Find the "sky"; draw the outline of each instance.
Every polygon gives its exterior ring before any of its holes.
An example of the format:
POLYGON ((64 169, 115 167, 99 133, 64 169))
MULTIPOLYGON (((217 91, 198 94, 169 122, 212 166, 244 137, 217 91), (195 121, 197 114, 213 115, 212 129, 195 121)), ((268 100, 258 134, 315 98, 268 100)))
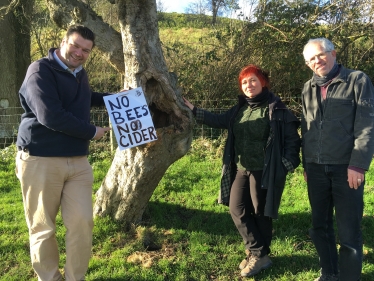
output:
MULTIPOLYGON (((190 3, 195 2, 195 0, 161 0, 164 6, 164 12, 172 13, 171 12, 183 13, 185 12, 185 8, 187 8, 190 3)), ((241 6, 243 11, 246 13, 248 10, 248 12, 250 11, 246 8, 245 1, 241 0, 239 0, 239 6, 241 6)))
POLYGON ((189 1, 183 0, 185 1, 175 0, 162 0, 162 1, 164 5, 165 12, 171 12, 184 13, 185 9, 188 5, 190 3, 194 1, 189 1))

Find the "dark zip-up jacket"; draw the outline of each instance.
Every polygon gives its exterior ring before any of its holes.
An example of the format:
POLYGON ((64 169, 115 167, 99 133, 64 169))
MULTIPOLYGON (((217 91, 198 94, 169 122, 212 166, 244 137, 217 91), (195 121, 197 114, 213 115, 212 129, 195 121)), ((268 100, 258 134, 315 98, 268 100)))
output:
MULTIPOLYGON (((274 218, 278 218, 278 212, 287 174, 290 171, 294 170, 300 163, 300 156, 299 156, 301 141, 297 130, 300 124, 299 120, 290 112, 281 100, 270 92, 269 105, 270 132, 265 151, 265 160, 262 178, 262 188, 267 189, 267 195, 264 215, 274 218)), ((234 140, 233 127, 238 111, 247 102, 244 96, 242 95, 238 97, 238 103, 223 114, 214 114, 199 108, 196 109, 196 121, 215 128, 223 128, 228 130, 228 135, 226 141, 223 157, 223 162, 220 192, 218 202, 222 204, 229 205, 230 190, 237 170, 235 163, 234 140)))
POLYGON ((368 170, 374 153, 374 90, 372 82, 367 75, 360 71, 351 70, 341 66, 341 70, 337 77, 334 78, 327 88, 327 99, 322 103, 317 97, 317 86, 313 78, 305 83, 302 93, 303 116, 301 126, 303 143, 302 147, 303 153, 303 164, 307 163, 328 164, 346 164, 366 170, 368 170))
POLYGON ((104 94, 92 92, 89 85, 87 74, 84 69, 77 73, 76 77, 66 70, 64 70, 54 58, 53 53, 56 49, 50 49, 47 57, 41 59, 32 63, 27 70, 26 76, 19 92, 21 104, 25 111, 22 115, 17 138, 17 146, 21 149, 27 148, 30 155, 50 157, 57 156, 82 156, 88 154, 89 143, 96 133, 96 127, 90 123, 90 110, 91 106, 99 106, 104 105, 103 96, 104 94))

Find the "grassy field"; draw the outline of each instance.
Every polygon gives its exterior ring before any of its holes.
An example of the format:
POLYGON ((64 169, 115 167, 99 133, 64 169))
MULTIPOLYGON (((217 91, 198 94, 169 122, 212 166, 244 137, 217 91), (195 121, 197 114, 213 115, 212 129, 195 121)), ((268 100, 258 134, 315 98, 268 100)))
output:
MULTIPOLYGON (((274 265, 253 278, 240 277, 239 263, 244 257, 244 250, 241 239, 232 222, 227 208, 216 203, 219 182, 221 161, 219 155, 219 144, 203 140, 194 141, 191 152, 171 166, 155 191, 144 214, 142 225, 133 225, 129 231, 120 223, 104 218, 95 218, 93 251, 86 280, 164 281, 202 281, 209 280, 230 281, 241 280, 288 281, 297 280, 301 281, 314 280, 319 274, 318 258, 307 232, 310 225, 310 209, 307 198, 306 188, 300 166, 294 174, 289 175, 281 206, 279 219, 274 221, 274 237, 270 256, 274 265)), ((8 281, 37 280, 30 264, 27 229, 23 212, 21 193, 18 181, 14 174, 14 146, 0 152, 0 280, 8 281)), ((362 281, 374 281, 374 237, 374 166, 367 175, 365 190, 365 213, 363 221, 364 243, 364 261, 362 281)), ((95 180, 94 192, 99 188, 101 181, 110 165, 111 159, 109 153, 99 153, 90 158, 94 168, 95 180)), ((61 254, 60 268, 63 268, 65 256, 64 235, 64 226, 59 216, 57 236, 61 254)))

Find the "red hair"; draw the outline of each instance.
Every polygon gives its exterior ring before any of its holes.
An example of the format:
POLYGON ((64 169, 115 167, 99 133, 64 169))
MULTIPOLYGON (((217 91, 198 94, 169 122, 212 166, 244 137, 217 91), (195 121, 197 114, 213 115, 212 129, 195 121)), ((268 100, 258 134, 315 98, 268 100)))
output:
POLYGON ((239 74, 238 80, 239 84, 239 88, 241 91, 242 87, 242 80, 246 77, 251 74, 254 74, 259 79, 261 83, 263 88, 268 88, 269 90, 270 84, 269 77, 267 72, 263 70, 258 66, 251 64, 242 69, 239 74))

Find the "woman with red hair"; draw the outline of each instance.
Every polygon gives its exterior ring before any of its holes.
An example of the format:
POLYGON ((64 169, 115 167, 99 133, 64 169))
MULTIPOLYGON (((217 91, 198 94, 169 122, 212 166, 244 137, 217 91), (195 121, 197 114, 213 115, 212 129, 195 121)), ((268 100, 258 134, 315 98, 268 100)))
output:
POLYGON ((197 122, 216 128, 226 128, 228 132, 223 158, 223 164, 219 202, 229 206, 231 216, 235 225, 244 241, 246 257, 240 264, 241 276, 250 277, 271 266, 272 262, 269 257, 272 234, 272 219, 278 217, 278 211, 287 173, 294 170, 300 163, 299 153, 301 141, 298 133, 299 121, 280 99, 269 91, 269 74, 256 65, 248 65, 241 70, 238 79, 240 92, 237 104, 223 114, 214 114, 210 112, 193 106, 188 100, 184 99, 185 104, 192 110, 197 122))

